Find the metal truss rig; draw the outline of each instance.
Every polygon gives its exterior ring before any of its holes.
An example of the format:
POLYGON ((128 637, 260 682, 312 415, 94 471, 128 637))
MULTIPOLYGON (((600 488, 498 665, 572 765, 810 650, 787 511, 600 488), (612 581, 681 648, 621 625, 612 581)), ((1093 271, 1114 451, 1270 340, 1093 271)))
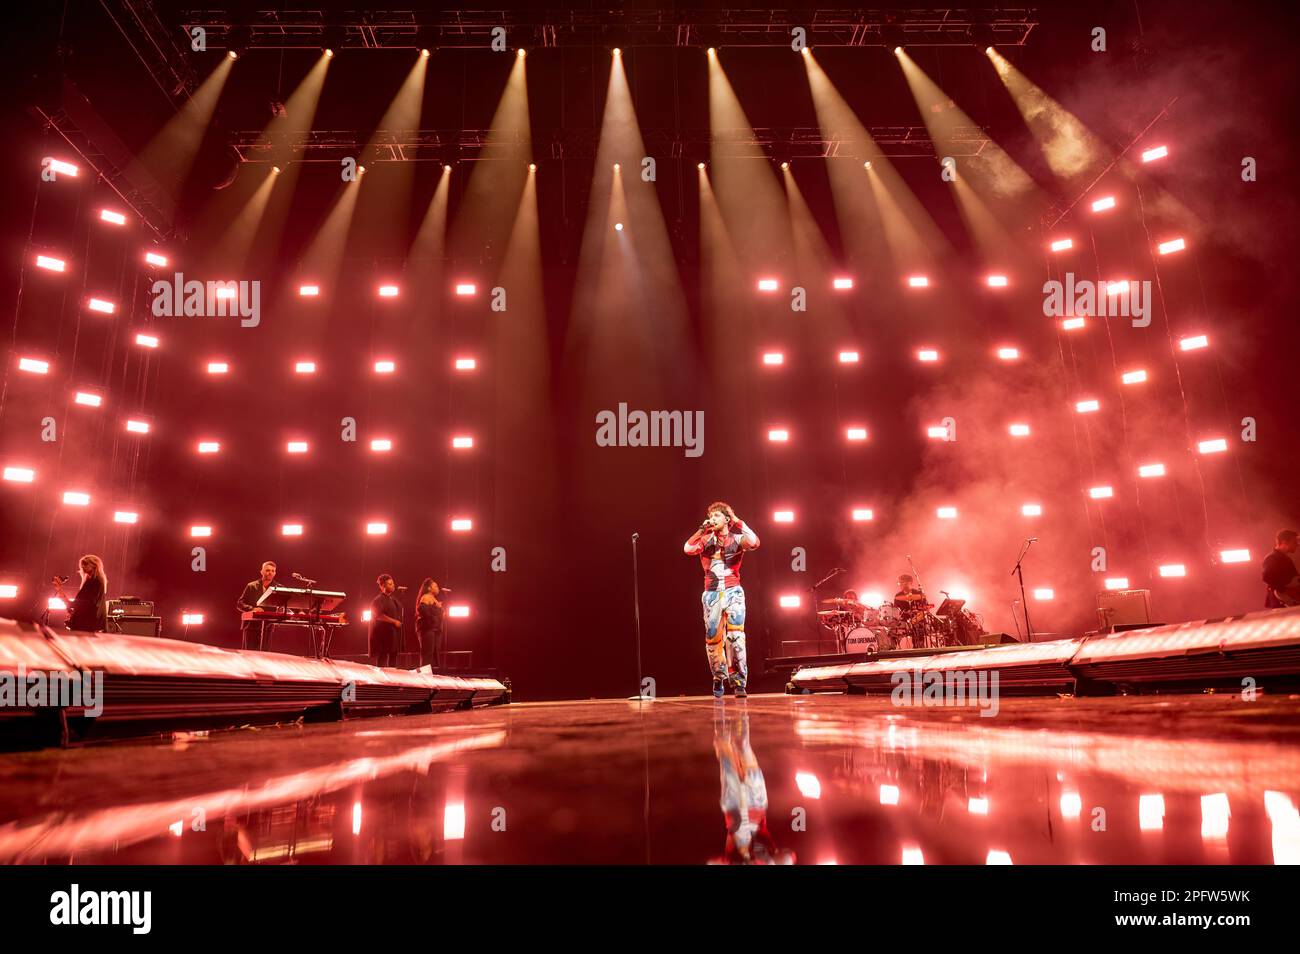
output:
MULTIPOLYGON (((597 129, 564 130, 547 137, 527 139, 497 136, 490 139, 488 130, 445 129, 404 131, 378 130, 366 137, 357 130, 318 130, 267 135, 264 131, 235 132, 232 136, 233 147, 243 162, 337 162, 348 156, 364 162, 425 161, 448 163, 473 160, 595 158, 600 141, 597 129)), ((751 158, 757 146, 772 160, 806 158, 867 160, 876 153, 872 141, 886 157, 936 157, 935 145, 924 126, 870 126, 871 141, 824 135, 818 127, 760 127, 753 130, 722 131, 651 128, 642 131, 647 154, 663 158, 705 162, 715 156, 751 158)), ((982 128, 972 125, 955 130, 953 137, 943 142, 943 154, 958 157, 978 157, 990 140, 982 128)))
POLYGON ((1037 23, 1037 9, 1031 7, 933 8, 820 10, 749 9, 693 10, 688 9, 469 11, 356 10, 334 11, 323 9, 265 10, 235 16, 223 10, 192 9, 180 12, 178 26, 187 32, 203 27, 209 49, 364 48, 379 49, 458 48, 489 49, 495 28, 505 27, 508 45, 533 49, 563 46, 654 47, 790 47, 794 26, 807 29, 806 43, 814 47, 910 45, 914 46, 1023 45, 1037 23))

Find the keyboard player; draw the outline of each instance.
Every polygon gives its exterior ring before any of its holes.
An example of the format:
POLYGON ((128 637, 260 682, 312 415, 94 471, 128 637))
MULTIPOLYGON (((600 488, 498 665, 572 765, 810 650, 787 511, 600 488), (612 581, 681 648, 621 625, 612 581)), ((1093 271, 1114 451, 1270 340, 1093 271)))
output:
MULTIPOLYGON (((262 564, 260 571, 260 578, 247 584, 237 603, 237 608, 243 613, 261 614, 263 610, 257 605, 260 598, 272 584, 276 576, 277 566, 273 561, 267 561, 262 564)), ((242 649, 263 649, 266 631, 271 624, 247 618, 241 623, 242 649)))

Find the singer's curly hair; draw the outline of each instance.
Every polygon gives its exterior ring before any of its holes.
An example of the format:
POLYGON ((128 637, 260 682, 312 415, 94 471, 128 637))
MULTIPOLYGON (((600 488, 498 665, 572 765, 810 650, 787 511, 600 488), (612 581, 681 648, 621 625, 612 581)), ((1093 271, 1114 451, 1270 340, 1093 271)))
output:
POLYGON ((720 501, 715 501, 709 505, 706 511, 706 516, 710 515, 716 511, 720 511, 730 518, 734 516, 734 512, 726 502, 720 501))

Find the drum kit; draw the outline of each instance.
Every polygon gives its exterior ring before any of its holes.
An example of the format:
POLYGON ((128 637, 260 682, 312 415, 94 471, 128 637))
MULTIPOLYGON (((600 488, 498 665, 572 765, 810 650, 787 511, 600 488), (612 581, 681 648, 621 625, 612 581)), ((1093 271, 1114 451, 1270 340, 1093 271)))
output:
POLYGON ((818 615, 819 623, 834 636, 840 653, 871 653, 887 650, 934 648, 973 644, 984 631, 982 622, 977 615, 964 609, 964 600, 945 599, 937 609, 922 596, 904 609, 892 603, 871 607, 847 598, 822 599, 818 615))

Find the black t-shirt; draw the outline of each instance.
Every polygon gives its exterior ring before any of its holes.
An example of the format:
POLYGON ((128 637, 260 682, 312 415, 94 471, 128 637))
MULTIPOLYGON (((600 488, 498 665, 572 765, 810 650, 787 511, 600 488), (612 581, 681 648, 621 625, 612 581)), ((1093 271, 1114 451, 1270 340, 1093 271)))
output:
POLYGON ((379 618, 381 614, 401 621, 404 617, 403 608, 393 595, 380 593, 373 599, 371 604, 372 616, 370 623, 370 638, 373 643, 378 636, 381 640, 390 638, 395 639, 401 628, 379 618))
POLYGON ((96 632, 104 630, 105 626, 104 588, 98 576, 88 576, 82 584, 68 609, 67 626, 71 631, 96 632))
POLYGON ((1273 608, 1287 605, 1277 598, 1273 591, 1285 589, 1297 576, 1297 567, 1290 555, 1275 549, 1264 559, 1262 578, 1269 588, 1265 604, 1266 608, 1273 608))
POLYGON ((907 610, 912 610, 925 600, 922 599, 907 600, 905 597, 909 595, 918 595, 924 597, 922 590, 915 588, 900 589, 895 595, 894 601, 894 605, 900 609, 907 610))

